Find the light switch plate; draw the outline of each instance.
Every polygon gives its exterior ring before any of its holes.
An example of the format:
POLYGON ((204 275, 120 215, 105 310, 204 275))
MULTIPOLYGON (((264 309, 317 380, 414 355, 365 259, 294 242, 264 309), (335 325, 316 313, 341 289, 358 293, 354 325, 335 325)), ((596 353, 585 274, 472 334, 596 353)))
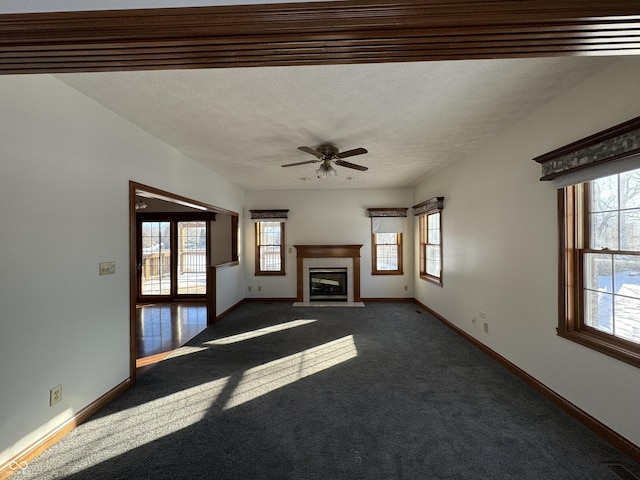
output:
POLYGON ((100 262, 99 267, 99 274, 102 275, 106 275, 115 274, 115 263, 116 262, 113 261, 109 262, 100 262))

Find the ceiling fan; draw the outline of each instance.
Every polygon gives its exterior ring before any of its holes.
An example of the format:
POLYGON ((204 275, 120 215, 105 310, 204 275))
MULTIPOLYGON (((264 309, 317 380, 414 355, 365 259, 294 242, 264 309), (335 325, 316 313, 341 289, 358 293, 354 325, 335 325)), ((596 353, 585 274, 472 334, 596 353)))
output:
POLYGON ((337 165, 361 171, 365 171, 369 168, 342 160, 344 158, 368 153, 366 149, 359 148, 343 152, 339 152, 338 148, 331 145, 321 145, 315 149, 303 146, 297 148, 300 150, 310 154, 316 157, 317 159, 282 165, 282 167, 287 167, 322 162, 320 166, 316 171, 317 178, 324 178, 338 175, 336 171, 331 164, 332 160, 337 165))

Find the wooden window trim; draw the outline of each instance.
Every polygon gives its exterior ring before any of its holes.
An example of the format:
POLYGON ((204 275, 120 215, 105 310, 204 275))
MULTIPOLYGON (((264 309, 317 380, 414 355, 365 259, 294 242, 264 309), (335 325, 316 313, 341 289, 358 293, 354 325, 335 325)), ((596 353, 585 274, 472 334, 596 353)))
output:
POLYGON ((632 365, 640 368, 640 345, 599 331, 584 324, 583 317, 584 302, 583 295, 583 277, 580 245, 587 245, 585 236, 584 222, 589 221, 585 218, 588 213, 585 205, 587 192, 583 192, 585 186, 579 185, 558 190, 559 272, 559 309, 557 335, 632 365))
POLYGON ((398 241, 396 245, 398 246, 398 269, 394 270, 377 270, 377 251, 376 234, 372 232, 372 275, 403 275, 403 238, 402 233, 398 232, 395 234, 398 235, 398 241))
POLYGON ((420 243, 420 278, 430 282, 441 287, 443 286, 442 278, 443 274, 442 262, 443 252, 442 221, 442 209, 434 209, 419 215, 420 243), (428 223, 428 217, 434 214, 440 214, 439 224, 440 238, 440 242, 439 244, 441 264, 440 275, 439 277, 431 275, 426 272, 426 259, 425 245, 436 245, 428 243, 427 227, 428 223))
POLYGON ((260 255, 259 232, 259 224, 265 222, 275 222, 279 219, 265 219, 255 223, 254 234, 255 232, 255 276, 282 276, 286 275, 285 260, 285 231, 284 222, 280 222, 280 264, 281 268, 277 271, 264 271, 260 270, 260 255))

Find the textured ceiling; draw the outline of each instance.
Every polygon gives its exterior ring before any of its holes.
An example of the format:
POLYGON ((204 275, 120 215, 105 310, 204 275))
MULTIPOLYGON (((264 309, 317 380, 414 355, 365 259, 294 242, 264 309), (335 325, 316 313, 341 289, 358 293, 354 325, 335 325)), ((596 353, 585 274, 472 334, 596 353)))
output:
POLYGON ((352 65, 66 74, 55 75, 59 79, 245 189, 332 188, 391 188, 412 186, 436 171, 470 154, 493 136, 610 64, 611 58, 566 57, 562 58, 456 61, 352 65), (343 151, 363 146, 370 153, 346 159, 370 167, 366 173, 337 166, 338 177, 317 180, 314 173, 318 164, 281 168, 282 164, 314 159, 311 155, 297 150, 299 146, 315 147, 324 143, 333 144, 343 151))

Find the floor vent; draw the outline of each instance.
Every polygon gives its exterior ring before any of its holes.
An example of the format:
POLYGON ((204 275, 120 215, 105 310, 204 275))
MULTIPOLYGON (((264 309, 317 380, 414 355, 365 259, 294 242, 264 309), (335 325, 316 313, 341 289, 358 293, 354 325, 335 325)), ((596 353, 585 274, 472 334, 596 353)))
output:
POLYGON ((606 464, 606 466, 622 480, 640 480, 637 476, 627 469, 624 465, 615 463, 606 464))

